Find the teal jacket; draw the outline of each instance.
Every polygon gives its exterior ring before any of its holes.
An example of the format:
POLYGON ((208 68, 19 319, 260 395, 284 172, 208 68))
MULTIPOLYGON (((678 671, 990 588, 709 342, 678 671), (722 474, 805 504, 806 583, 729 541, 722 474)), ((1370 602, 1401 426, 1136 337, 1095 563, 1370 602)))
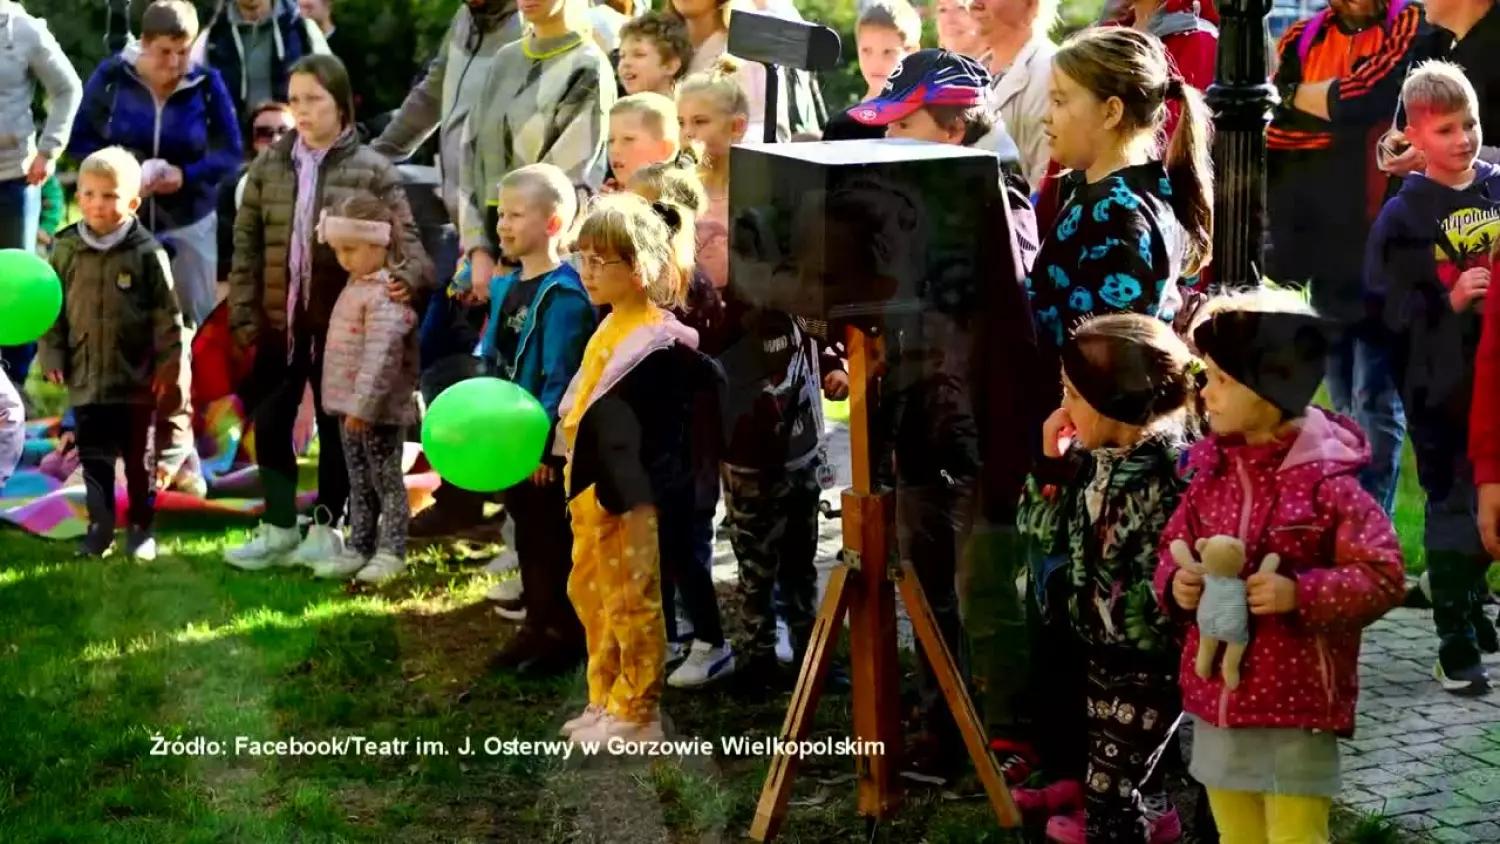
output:
MULTIPOLYGON (((597 325, 596 315, 576 270, 565 262, 550 273, 535 294, 519 335, 511 373, 495 372, 499 377, 507 377, 539 400, 554 426, 558 420, 559 406, 569 384, 581 365, 585 349, 597 325)), ((495 363, 496 330, 504 316, 500 312, 511 286, 520 278, 518 270, 493 281, 490 290, 490 316, 477 353, 481 361, 492 367, 495 363)))

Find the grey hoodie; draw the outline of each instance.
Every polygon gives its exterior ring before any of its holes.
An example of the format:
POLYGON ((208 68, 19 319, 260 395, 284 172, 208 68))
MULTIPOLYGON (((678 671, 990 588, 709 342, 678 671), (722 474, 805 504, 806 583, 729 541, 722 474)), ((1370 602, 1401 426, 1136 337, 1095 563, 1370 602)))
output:
POLYGON ((39 150, 48 153, 55 159, 66 146, 75 115, 82 101, 83 83, 45 21, 30 14, 13 0, 0 0, 0 182, 23 178, 33 154, 39 150), (39 138, 31 109, 37 81, 41 84, 48 97, 47 119, 39 138))

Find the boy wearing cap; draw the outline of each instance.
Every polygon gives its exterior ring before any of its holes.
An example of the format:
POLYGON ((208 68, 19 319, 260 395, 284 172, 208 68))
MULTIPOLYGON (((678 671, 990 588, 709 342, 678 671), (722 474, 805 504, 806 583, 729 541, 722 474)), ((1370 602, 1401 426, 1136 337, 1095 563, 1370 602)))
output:
MULTIPOLYGON (((990 266, 973 279, 971 267, 956 266, 928 282, 924 312, 888 335, 889 369, 881 430, 891 432, 897 476, 898 528, 904 557, 912 560, 949 649, 958 656, 967 631, 975 690, 981 692, 985 724, 1008 780, 1015 785, 1028 777, 1033 759, 1018 705, 1026 674, 1027 638, 1025 616, 1015 584, 1020 559, 1014 543, 1015 509, 1045 406, 1032 379, 1036 349, 1032 319, 1021 280, 1036 250, 1035 222, 1017 155, 1001 160, 1002 186, 1008 208, 1009 267, 990 266)), ((928 48, 905 57, 878 96, 849 110, 849 119, 893 138, 994 149, 997 135, 1016 148, 983 108, 990 75, 976 60, 946 50, 928 48)), ((919 656, 917 674, 924 728, 911 757, 937 774, 952 773, 963 765, 962 748, 926 659, 919 656)))

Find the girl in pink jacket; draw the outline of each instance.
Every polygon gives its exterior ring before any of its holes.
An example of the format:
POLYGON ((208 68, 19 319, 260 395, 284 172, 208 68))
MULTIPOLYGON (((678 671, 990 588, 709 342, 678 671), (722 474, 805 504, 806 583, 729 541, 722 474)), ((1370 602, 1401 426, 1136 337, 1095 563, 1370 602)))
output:
POLYGON ((1216 302, 1191 335, 1209 370, 1202 396, 1212 434, 1192 449, 1188 459, 1189 486, 1162 537, 1154 585, 1167 613, 1190 624, 1179 667, 1184 709, 1194 719, 1191 774, 1205 786, 1217 827, 1236 842, 1327 841, 1329 808, 1340 790, 1339 737, 1353 734, 1361 630, 1401 602, 1406 588, 1401 553, 1390 519, 1358 482, 1357 472, 1370 458, 1364 434, 1345 418, 1309 405, 1320 383, 1328 341, 1322 321, 1294 293, 1265 291, 1216 302), (1193 619, 1203 591, 1203 574, 1180 566, 1169 548, 1178 539, 1194 549, 1198 540, 1219 535, 1242 540, 1251 637, 1240 664, 1238 685, 1230 689, 1218 661, 1206 680, 1194 670, 1201 636, 1193 619), (1272 553, 1280 559, 1273 572, 1260 567, 1272 553))
POLYGON ((350 277, 331 313, 324 355, 322 397, 327 413, 342 418, 341 435, 350 478, 350 537, 344 553, 314 568, 318 577, 343 578, 352 575, 365 582, 380 582, 403 572, 410 511, 402 470, 403 428, 417 421, 412 396, 418 380, 417 317, 410 304, 391 298, 389 269, 404 262, 394 211, 371 194, 352 195, 319 219, 318 236, 331 247, 350 277))

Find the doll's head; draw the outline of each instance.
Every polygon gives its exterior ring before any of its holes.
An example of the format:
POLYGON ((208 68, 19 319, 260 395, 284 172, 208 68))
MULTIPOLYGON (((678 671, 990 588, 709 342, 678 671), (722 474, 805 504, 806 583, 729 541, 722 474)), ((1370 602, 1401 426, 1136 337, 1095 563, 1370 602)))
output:
POLYGON ((1298 292, 1265 289, 1211 301, 1192 333, 1195 346, 1206 364, 1207 378, 1201 394, 1211 430, 1218 435, 1240 434, 1252 439, 1275 433, 1281 426, 1304 416, 1323 378, 1329 341, 1327 325, 1298 292))
POLYGON ((1190 405, 1197 363, 1183 341, 1161 320, 1137 314, 1117 314, 1092 318, 1080 324, 1062 350, 1063 407, 1072 419, 1078 444, 1086 448, 1127 445, 1164 420, 1180 419, 1190 405))

